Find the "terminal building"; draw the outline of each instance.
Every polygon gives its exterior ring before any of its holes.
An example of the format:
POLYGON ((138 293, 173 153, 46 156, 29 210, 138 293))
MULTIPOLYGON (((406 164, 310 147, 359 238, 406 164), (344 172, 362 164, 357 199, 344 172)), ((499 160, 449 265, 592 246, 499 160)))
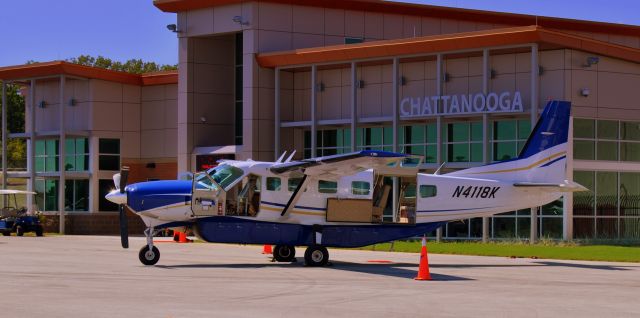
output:
POLYGON ((26 100, 26 131, 7 133, 7 137, 27 140, 27 166, 19 171, 4 169, 5 177, 26 179, 27 188, 37 192, 34 207, 51 215, 54 224, 63 209, 64 228, 67 233, 117 233, 117 208, 102 198, 113 186, 112 176, 122 164, 131 167, 130 182, 177 178, 182 172, 204 170, 223 158, 273 160, 285 151, 296 151, 296 159, 370 149, 394 151, 424 156, 423 171, 432 173, 442 165, 442 173, 516 157, 546 102, 555 99, 573 102, 573 148, 568 155, 569 177, 591 190, 567 195, 547 206, 450 223, 435 235, 450 239, 484 239, 546 237, 554 239, 640 239, 640 105, 635 90, 640 89, 640 26, 625 25, 372 0, 316 1, 217 1, 155 0, 156 9, 177 13, 178 71, 136 75, 58 62, 0 67, 0 80, 20 85, 26 100))

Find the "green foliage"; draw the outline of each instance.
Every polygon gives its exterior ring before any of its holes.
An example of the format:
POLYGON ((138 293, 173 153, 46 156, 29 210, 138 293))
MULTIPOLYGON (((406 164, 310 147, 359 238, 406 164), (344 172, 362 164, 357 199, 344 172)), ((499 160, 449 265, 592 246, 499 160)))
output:
POLYGON ((69 59, 66 61, 73 63, 82 65, 95 67, 118 71, 128 72, 129 73, 138 74, 161 71, 173 70, 177 70, 177 65, 164 65, 153 62, 145 62, 140 59, 130 59, 123 63, 118 61, 114 61, 108 58, 101 56, 95 57, 88 55, 81 55, 77 57, 69 59))
MULTIPOLYGON (((444 242, 440 243, 429 241, 427 245, 429 253, 441 254, 471 255, 528 258, 556 259, 567 260, 617 261, 622 262, 640 262, 640 248, 637 244, 628 246, 609 245, 593 244, 586 242, 554 242, 546 241, 532 245, 525 241, 481 243, 477 242, 444 242)), ((394 241, 393 246, 393 251, 419 253, 421 248, 421 241, 394 241)), ((391 243, 385 243, 363 248, 372 250, 385 251, 391 250, 391 243)))
MULTIPOLYGON (((19 85, 8 84, 6 93, 7 103, 7 123, 8 133, 15 132, 25 132, 24 111, 24 96, 19 94, 19 85)), ((26 144, 24 140, 20 139, 8 139, 7 145, 8 163, 8 168, 15 168, 19 167, 24 168, 26 165, 26 144)), ((2 103, 0 99, 0 107, 2 103)))

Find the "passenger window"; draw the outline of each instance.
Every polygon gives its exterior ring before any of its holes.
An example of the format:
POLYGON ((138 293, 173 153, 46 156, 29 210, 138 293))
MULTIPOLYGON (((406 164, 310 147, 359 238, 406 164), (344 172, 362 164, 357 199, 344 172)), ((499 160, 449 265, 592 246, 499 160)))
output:
POLYGON ((290 178, 288 181, 288 191, 292 192, 295 191, 298 186, 302 180, 302 178, 290 178))
POLYGON ((318 182, 318 192, 321 193, 328 193, 332 194, 333 193, 337 193, 337 182, 320 180, 318 182))
POLYGON ((437 194, 437 187, 434 185, 420 185, 420 197, 422 198, 435 197, 437 194))
POLYGON ((281 187, 281 179, 276 177, 267 177, 266 180, 266 189, 270 191, 280 191, 281 187))
POLYGON ((351 184, 352 189, 352 193, 355 195, 368 195, 370 192, 370 183, 365 181, 352 181, 352 186, 351 184))

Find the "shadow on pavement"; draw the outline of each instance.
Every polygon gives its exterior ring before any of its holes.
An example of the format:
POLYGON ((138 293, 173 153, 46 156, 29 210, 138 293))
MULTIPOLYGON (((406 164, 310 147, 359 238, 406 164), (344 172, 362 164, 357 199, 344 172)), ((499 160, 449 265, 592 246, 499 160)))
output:
MULTIPOLYGON (((368 264, 343 262, 339 261, 335 261, 331 263, 331 268, 339 270, 349 271, 363 273, 378 275, 412 279, 417 276, 418 265, 409 263, 366 263, 368 264)), ((431 271, 432 280, 441 281, 461 281, 474 280, 465 277, 441 274, 435 273, 431 271)))
POLYGON ((630 270, 630 268, 636 268, 640 269, 640 266, 635 266, 631 265, 627 266, 613 265, 591 264, 584 264, 568 263, 562 262, 544 261, 534 262, 534 263, 547 266, 569 267, 576 268, 588 269, 607 270, 614 270, 621 271, 630 270))

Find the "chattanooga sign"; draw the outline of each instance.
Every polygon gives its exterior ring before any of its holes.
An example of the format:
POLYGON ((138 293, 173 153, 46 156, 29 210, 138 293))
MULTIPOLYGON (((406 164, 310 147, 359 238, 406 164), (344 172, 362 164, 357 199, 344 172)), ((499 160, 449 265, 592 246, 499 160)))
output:
POLYGON ((509 92, 496 93, 492 92, 486 95, 481 93, 464 95, 451 95, 435 96, 413 97, 407 97, 401 100, 400 105, 400 115, 403 117, 415 117, 439 115, 473 114, 478 113, 523 112, 522 98, 519 90, 513 93, 509 92))

